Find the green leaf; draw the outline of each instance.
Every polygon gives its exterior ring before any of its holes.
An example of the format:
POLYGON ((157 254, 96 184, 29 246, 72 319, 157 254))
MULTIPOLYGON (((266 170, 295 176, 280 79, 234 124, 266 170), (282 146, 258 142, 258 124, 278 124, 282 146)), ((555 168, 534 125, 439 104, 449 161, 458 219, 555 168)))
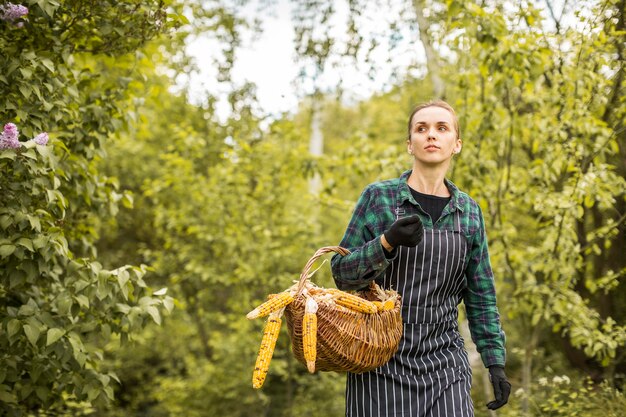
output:
POLYGON ((104 388, 104 391, 108 400, 110 401, 114 400, 114 391, 112 386, 108 385, 104 388))
POLYGON ((174 300, 173 298, 168 296, 163 300, 163 305, 168 313, 171 313, 174 307, 174 300))
POLYGON ((72 305, 73 303, 71 296, 69 294, 65 293, 65 294, 60 295, 58 299, 57 300, 57 306, 59 313, 59 314, 64 315, 70 314, 72 305))
POLYGON ((39 276, 39 271, 37 263, 34 261, 23 261, 21 265, 21 269, 25 272, 26 276, 25 277, 27 282, 32 283, 36 280, 35 279, 39 276))
POLYGON ((22 84, 20 84, 18 88, 24 97, 24 98, 28 100, 32 92, 32 89, 30 85, 22 84))
POLYGON ((28 215, 27 217, 32 229, 38 232, 41 232, 41 222, 40 222, 39 218, 36 217, 31 215, 28 215))
POLYGON ((117 280, 120 287, 121 289, 125 286, 128 281, 130 277, 128 271, 124 270, 119 270, 117 274, 117 280))
POLYGON ((16 246, 11 244, 6 244, 1 246, 0 247, 0 257, 7 257, 14 253, 16 246))
POLYGON ((15 395, 11 392, 0 390, 0 401, 7 403, 17 403, 17 401, 15 395))
POLYGON ((9 226, 13 224, 13 220, 11 216, 6 215, 2 215, 1 217, 0 215, 0 227, 4 230, 6 230, 9 226))
POLYGON ((19 308, 18 313, 18 315, 23 316, 30 316, 34 314, 38 309, 38 307, 34 301, 31 303, 32 298, 28 300, 30 301, 26 304, 24 304, 19 308))
POLYGON ((10 276, 10 288, 12 289, 24 284, 26 281, 27 275, 25 274, 27 273, 22 270, 13 270, 10 276))
POLYGON ((47 245, 49 241, 49 237, 44 235, 39 235, 32 241, 33 243, 33 248, 36 250, 43 248, 47 245))
POLYGON ((57 328, 51 328, 53 329, 49 329, 47 333, 47 337, 46 346, 49 346, 54 343, 58 340, 65 334, 65 330, 64 330, 57 328))
POLYGON ((47 387, 39 386, 35 388, 35 392, 37 396, 41 401, 45 403, 48 399, 50 391, 47 387))
POLYGON ((31 240, 26 238, 20 238, 16 243, 19 245, 24 247, 28 249, 32 252, 34 252, 33 244, 31 240))
POLYGON ((55 69, 53 62, 49 59, 47 58, 43 58, 39 61, 51 72, 54 73, 55 69))
MULTIPOLYGON (((26 60, 32 60, 36 58, 37 56, 35 52, 31 50, 30 50, 22 53, 22 57, 26 60)), ((44 1, 46 0, 38 0, 38 2, 44 1)))
POLYGON ((118 283, 120 287, 122 294, 125 300, 128 300, 128 293, 129 289, 127 284, 129 280, 130 276, 127 270, 122 270, 118 271, 117 278, 118 283))
POLYGON ((167 293, 167 287, 166 287, 159 289, 160 290, 154 292, 153 295, 159 296, 164 295, 167 293))
POLYGON ((30 79, 32 76, 33 72, 31 68, 22 67, 21 69, 20 67, 20 71, 24 79, 30 79))
POLYGON ((128 314, 130 311, 131 307, 128 305, 120 303, 117 303, 116 306, 118 310, 124 314, 128 314))
POLYGON ((30 343, 34 346, 36 346, 38 340, 40 335, 40 331, 39 328, 29 324, 27 324, 23 326, 24 331, 30 343))
POLYGON ((96 399, 100 393, 100 388, 98 387, 92 387, 90 386, 87 390, 87 397, 88 401, 92 401, 96 399))
POLYGON ((0 159, 4 159, 15 160, 16 156, 16 154, 14 150, 10 149, 11 150, 0 150, 0 159))
POLYGON ((159 312, 157 308, 153 306, 149 306, 144 310, 152 317, 156 324, 160 325, 161 323, 161 317, 159 312))
POLYGON ((9 340, 12 341, 14 335, 15 335, 20 331, 21 327, 21 322, 16 319, 12 319, 8 322, 7 327, 7 332, 9 340))
POLYGON ((53 0, 38 0, 36 1, 39 6, 49 17, 53 17, 54 15, 55 10, 59 7, 59 3, 53 0))
POLYGON ((56 202, 57 195, 55 191, 56 190, 52 190, 48 189, 49 190, 46 190, 48 202, 52 204, 55 200, 56 202))
POLYGON ((121 200, 122 204, 125 208, 132 209, 134 204, 134 202, 132 194, 128 193, 124 193, 121 200))
POLYGON ((81 307, 86 308, 88 309, 90 304, 88 297, 82 294, 79 295, 74 297, 81 307))

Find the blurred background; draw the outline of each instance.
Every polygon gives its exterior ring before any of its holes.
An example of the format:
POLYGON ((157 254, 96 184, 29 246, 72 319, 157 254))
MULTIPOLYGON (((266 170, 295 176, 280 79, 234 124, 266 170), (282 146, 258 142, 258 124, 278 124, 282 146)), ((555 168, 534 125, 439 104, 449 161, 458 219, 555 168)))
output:
MULTIPOLYGON (((396 177, 412 165, 405 148, 407 118, 415 104, 442 97, 457 110, 464 146, 448 177, 480 204, 485 217, 502 321, 507 337, 507 374, 513 386, 509 404, 493 413, 483 406, 493 398, 488 377, 465 331, 474 370, 473 396, 477 416, 625 416, 626 356, 626 83, 625 0, 481 0, 306 0, 151 0, 145 1, 31 0, 18 2, 29 11, 16 19, 7 13, 12 3, 0 2, 0 124, 15 123, 23 141, 45 131, 50 137, 49 145, 0 150, 0 414, 11 416, 272 416, 344 416, 344 374, 310 373, 292 357, 284 324, 263 389, 252 389, 252 373, 262 334, 263 320, 248 321, 244 315, 271 294, 289 288, 318 247, 339 244, 359 193, 372 181, 396 177)), ((334 286, 327 264, 313 277, 318 286, 334 286)))

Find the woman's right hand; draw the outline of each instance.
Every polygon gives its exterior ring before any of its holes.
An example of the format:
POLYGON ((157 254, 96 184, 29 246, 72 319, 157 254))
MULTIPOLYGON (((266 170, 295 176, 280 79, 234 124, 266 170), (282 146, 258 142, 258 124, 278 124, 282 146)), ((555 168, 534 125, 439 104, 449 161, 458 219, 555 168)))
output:
POLYGON ((414 215, 396 220, 383 234, 385 239, 392 247, 403 246, 411 247, 416 246, 420 243, 423 237, 423 225, 418 215, 414 215))

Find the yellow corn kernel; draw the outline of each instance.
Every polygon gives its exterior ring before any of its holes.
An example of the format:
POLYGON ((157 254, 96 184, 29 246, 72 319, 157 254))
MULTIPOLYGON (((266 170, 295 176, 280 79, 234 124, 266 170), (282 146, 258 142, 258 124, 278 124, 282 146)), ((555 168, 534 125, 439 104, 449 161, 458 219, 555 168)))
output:
POLYGON ((246 317, 249 319, 253 319, 266 316, 273 312, 278 310, 284 307, 289 304, 293 301, 293 296, 288 292, 283 292, 273 297, 269 300, 263 303, 247 314, 246 317))
POLYGON ((318 306, 314 298, 308 297, 305 306, 305 312, 302 325, 303 329, 303 349, 308 371, 313 374, 315 370, 317 335, 317 318, 316 314, 318 306))
POLYGON ((375 305, 371 302, 362 298, 347 293, 343 293, 334 297, 336 303, 343 306, 355 311, 371 314, 372 313, 376 313, 377 309, 375 305))
POLYGON ((395 306, 395 298, 390 298, 383 303, 383 306, 382 310, 384 311, 393 310, 395 306))
POLYGON ((380 301, 372 301, 372 303, 376 306, 377 310, 378 311, 382 311, 384 306, 382 302, 380 301))
POLYGON ((267 320, 264 330, 262 341, 260 347, 256 361, 252 379, 253 387, 257 389, 261 388, 265 380, 273 354, 280 329, 282 309, 281 311, 271 313, 267 320))

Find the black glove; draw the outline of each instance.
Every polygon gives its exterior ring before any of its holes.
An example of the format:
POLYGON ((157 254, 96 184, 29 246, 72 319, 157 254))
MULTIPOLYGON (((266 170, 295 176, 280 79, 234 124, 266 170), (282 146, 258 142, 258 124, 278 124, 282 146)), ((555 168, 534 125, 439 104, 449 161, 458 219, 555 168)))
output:
POLYGON ((492 383, 495 397, 495 400, 488 403, 487 406, 488 409, 495 410, 501 407, 507 403, 511 390, 511 385, 508 381, 504 371, 504 368, 499 366, 489 366, 490 379, 492 383))
POLYGON ((385 238, 389 244, 394 247, 403 246, 412 247, 418 245, 422 239, 423 235, 423 226, 418 215, 414 215, 396 220, 384 233, 385 238))

